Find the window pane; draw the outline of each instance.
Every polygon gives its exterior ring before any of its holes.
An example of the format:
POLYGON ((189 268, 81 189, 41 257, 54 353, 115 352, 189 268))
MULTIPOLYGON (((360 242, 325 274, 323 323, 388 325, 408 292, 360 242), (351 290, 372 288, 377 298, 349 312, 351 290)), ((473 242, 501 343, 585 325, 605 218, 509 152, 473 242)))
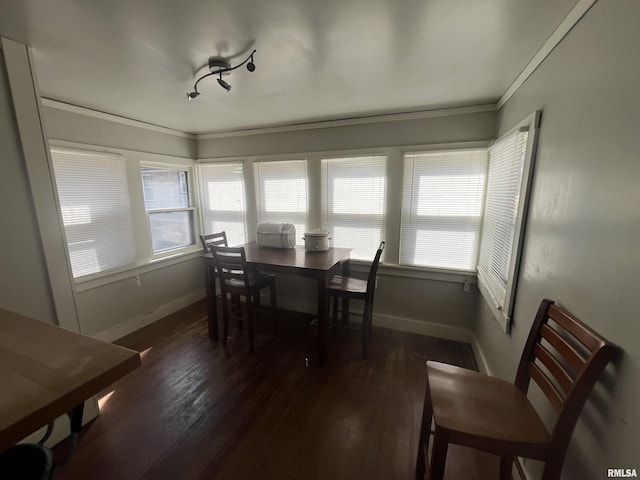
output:
POLYGON ((487 164, 487 149, 438 152, 426 152, 405 155, 403 189, 403 201, 401 225, 400 264, 464 270, 472 270, 476 268, 487 164))
POLYGON ((121 155, 71 149, 52 148, 51 152, 58 194, 72 271, 75 278, 136 264, 136 251, 124 159, 121 155))
POLYGON ((351 258, 371 261, 384 235, 384 223, 386 176, 386 156, 364 156, 362 157, 334 158, 322 159, 321 169, 322 213, 322 228, 332 233, 332 245, 336 247, 352 248, 351 258))
POLYGON ((246 243, 245 226, 245 194, 244 189, 243 166, 239 161, 231 163, 216 163, 201 165, 202 188, 204 211, 204 234, 216 233, 222 231, 226 232, 228 242, 230 246, 240 245, 246 243))
POLYGON ((301 234, 305 232, 307 227, 308 206, 306 160, 294 160, 292 161, 278 161, 258 162, 254 164, 258 222, 290 223, 294 225, 296 230, 296 242, 300 241, 301 234))
POLYGON ((187 172, 173 169, 166 169, 145 167, 141 167, 145 207, 146 210, 174 208, 184 208, 189 207, 189 197, 187 177, 187 172))
POLYGON ((193 220, 191 211, 177 211, 175 212, 166 212, 150 213, 149 217, 153 248, 154 253, 182 247, 190 245, 194 243, 194 238, 192 226, 193 220))
POLYGON ((509 276, 520 195, 528 136, 528 132, 522 131, 501 139, 490 150, 490 159, 480 255, 478 270, 484 287, 489 290, 493 300, 499 307, 504 307, 509 276))
POLYGON ((149 221, 153 252, 157 253, 194 244, 193 212, 183 210, 171 212, 166 210, 190 208, 188 180, 188 172, 184 170, 141 166, 141 174, 143 185, 145 208, 149 214, 149 221), (164 212, 157 212, 157 210, 165 210, 164 212))
POLYGON ((264 182, 264 192, 265 212, 306 212, 307 207, 306 188, 306 178, 299 178, 297 179, 266 179, 264 182))

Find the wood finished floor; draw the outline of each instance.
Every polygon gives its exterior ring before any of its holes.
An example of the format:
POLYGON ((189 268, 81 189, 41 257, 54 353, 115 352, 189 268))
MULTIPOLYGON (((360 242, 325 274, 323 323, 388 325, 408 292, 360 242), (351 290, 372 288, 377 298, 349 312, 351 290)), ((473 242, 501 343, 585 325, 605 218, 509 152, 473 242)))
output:
MULTIPOLYGON (((359 327, 341 328, 330 339, 329 364, 322 368, 315 366, 316 330, 305 316, 282 312, 278 335, 271 334, 271 325, 258 326, 255 354, 249 354, 246 336, 231 325, 228 347, 207 340, 204 302, 199 302, 116 342, 141 352, 143 366, 102 393, 102 414, 83 429, 77 451, 70 464, 56 476, 56 480, 93 480, 318 479, 413 479, 424 387, 425 361, 431 359, 476 368, 472 352, 468 344, 375 328, 368 361, 361 360, 359 327)), ((497 478, 497 464, 494 457, 450 448, 446 478, 474 479, 497 478)), ((64 441, 54 450, 60 459, 67 447, 64 441)))

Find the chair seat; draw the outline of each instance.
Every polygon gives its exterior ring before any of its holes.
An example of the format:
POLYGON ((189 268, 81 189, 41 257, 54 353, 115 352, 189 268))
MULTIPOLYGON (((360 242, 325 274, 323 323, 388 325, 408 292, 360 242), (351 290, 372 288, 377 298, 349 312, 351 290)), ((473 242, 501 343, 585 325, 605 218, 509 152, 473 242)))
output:
POLYGON ((437 428, 445 429, 451 442, 502 454, 509 452, 513 455, 522 455, 532 458, 545 458, 550 441, 550 436, 540 418, 524 394, 511 383, 470 370, 437 362, 427 361, 429 387, 433 409, 433 417, 437 428))
POLYGON ((367 289, 367 282, 368 281, 356 278, 336 275, 331 278, 328 285, 329 294, 342 292, 347 294, 366 295, 367 289))
MULTIPOLYGON (((245 276, 248 278, 249 288, 253 288, 265 285, 267 285, 275 279, 275 276, 270 274, 263 274, 253 271, 248 271, 245 276)), ((245 283, 244 279, 231 279, 227 281, 227 285, 238 288, 245 288, 245 283)))

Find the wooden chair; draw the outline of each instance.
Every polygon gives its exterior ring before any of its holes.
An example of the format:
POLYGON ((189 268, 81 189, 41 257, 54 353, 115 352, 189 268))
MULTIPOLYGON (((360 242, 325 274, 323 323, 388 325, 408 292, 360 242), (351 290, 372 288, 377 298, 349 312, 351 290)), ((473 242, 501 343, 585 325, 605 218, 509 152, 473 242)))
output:
POLYGON ((200 239, 204 252, 207 253, 209 252, 209 246, 222 246, 227 247, 228 243, 226 235, 226 231, 217 232, 205 235, 200 235, 200 239))
POLYGON ((550 300, 545 299, 541 303, 524 348, 514 384, 473 371, 432 361, 427 362, 427 386, 423 412, 415 478, 424 479, 429 438, 432 420, 435 426, 430 471, 430 480, 439 480, 443 478, 448 445, 452 443, 479 449, 500 456, 500 479, 511 479, 513 457, 518 456, 545 461, 542 480, 559 479, 570 438, 582 408, 592 388, 608 363, 617 351, 617 347, 610 343, 589 327, 550 300), (557 413, 556 424, 549 434, 543 423, 526 396, 531 378, 537 384, 557 413))
POLYGON ((254 352, 254 311, 260 308, 260 291, 269 286, 271 298, 270 310, 274 317, 274 330, 277 331, 277 317, 276 313, 277 303, 274 275, 261 274, 252 269, 248 269, 244 247, 208 246, 214 257, 221 290, 223 321, 223 345, 227 344, 228 337, 229 317, 237 312, 235 308, 230 312, 228 297, 245 297, 245 308, 249 333, 249 351, 254 352))
POLYGON ((338 309, 338 302, 340 298, 356 299, 364 301, 364 306, 362 326, 362 348, 363 358, 367 359, 368 353, 367 343, 368 337, 372 337, 372 317, 376 277, 380 259, 386 243, 382 240, 376 253, 369 272, 367 280, 360 279, 348 276, 333 276, 329 282, 328 287, 328 293, 330 301, 333 297, 333 321, 337 323, 338 309))

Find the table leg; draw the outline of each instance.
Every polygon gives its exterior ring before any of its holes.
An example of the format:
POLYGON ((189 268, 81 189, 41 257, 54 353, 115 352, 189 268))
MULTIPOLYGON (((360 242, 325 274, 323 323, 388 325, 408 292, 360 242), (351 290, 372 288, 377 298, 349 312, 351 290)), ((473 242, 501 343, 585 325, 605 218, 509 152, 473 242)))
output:
MULTIPOLYGON (((342 299, 342 324, 347 325, 349 321, 349 298, 345 296, 342 299)), ((347 278, 350 274, 350 261, 346 261, 342 263, 342 275, 347 278)), ((337 321, 337 318, 334 320, 337 321)))
POLYGON ((64 460, 55 467, 54 473, 58 472, 69 463, 77 448, 78 441, 80 430, 81 432, 84 407, 84 401, 67 414, 70 422, 70 432, 68 452, 64 460))
POLYGON ((324 366, 327 360, 328 340, 328 301, 327 276, 325 275, 318 278, 318 349, 318 366, 324 366))
POLYGON ((211 260, 205 259, 205 274, 206 296, 208 331, 210 340, 215 341, 218 339, 218 327, 216 293, 216 287, 215 283, 213 262, 211 260))

